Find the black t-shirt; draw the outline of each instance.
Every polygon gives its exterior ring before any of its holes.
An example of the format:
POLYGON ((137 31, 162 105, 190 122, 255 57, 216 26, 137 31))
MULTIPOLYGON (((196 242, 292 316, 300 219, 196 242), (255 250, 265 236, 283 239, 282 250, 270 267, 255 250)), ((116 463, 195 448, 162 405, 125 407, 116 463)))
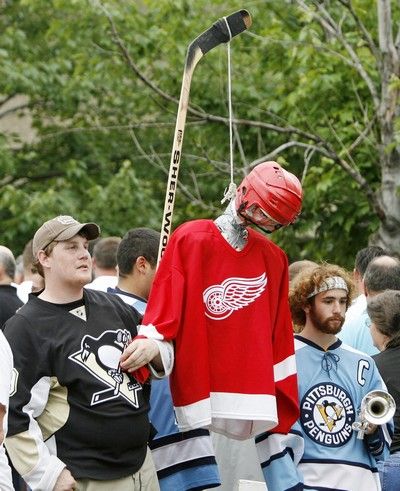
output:
POLYGON ((394 417, 394 433, 390 450, 391 453, 395 452, 400 450, 400 347, 386 349, 378 354, 373 356, 379 371, 387 387, 388 391, 392 396, 396 403, 396 411, 394 417))
MULTIPOLYGON (((29 300, 5 326, 5 334, 13 351, 15 368, 18 373, 17 392, 10 397, 10 407, 8 437, 24 432, 33 438, 38 424, 45 440, 52 438, 59 459, 65 463, 74 477, 104 480, 115 479, 126 476, 139 470, 145 458, 149 433, 148 411, 149 407, 147 391, 130 375, 120 370, 119 359, 124 348, 136 334, 139 315, 118 297, 93 290, 84 290, 84 315, 73 314, 64 306, 48 303, 31 294, 29 300)), ((39 459, 44 449, 36 444, 35 451, 39 459)), ((79 310, 80 306, 72 305, 72 311, 79 310)))
POLYGON ((17 295, 17 291, 15 287, 11 285, 0 285, 0 328, 3 329, 4 327, 4 323, 11 317, 12 317, 19 308, 22 307, 23 303, 17 295))

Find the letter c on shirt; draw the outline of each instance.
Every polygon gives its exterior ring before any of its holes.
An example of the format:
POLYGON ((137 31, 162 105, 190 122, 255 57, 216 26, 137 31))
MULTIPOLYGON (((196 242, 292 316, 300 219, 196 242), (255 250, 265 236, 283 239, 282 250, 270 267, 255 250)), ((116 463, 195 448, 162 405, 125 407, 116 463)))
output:
POLYGON ((364 370, 369 370, 370 366, 370 362, 364 359, 361 359, 358 363, 357 378, 357 382, 362 386, 366 385, 365 384, 366 380, 364 376, 364 370))

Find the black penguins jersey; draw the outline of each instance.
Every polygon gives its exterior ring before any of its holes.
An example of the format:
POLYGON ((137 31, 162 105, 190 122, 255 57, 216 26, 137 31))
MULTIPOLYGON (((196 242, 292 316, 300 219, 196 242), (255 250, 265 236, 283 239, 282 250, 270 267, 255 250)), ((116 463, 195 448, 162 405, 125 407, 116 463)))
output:
POLYGON ((136 334, 136 326, 139 320, 138 314, 118 297, 101 292, 84 289, 84 306, 70 311, 31 295, 29 301, 6 324, 5 333, 14 354, 14 383, 10 403, 9 426, 7 447, 15 467, 32 489, 52 489, 53 482, 65 464, 74 477, 104 480, 115 479, 134 473, 141 467, 145 458, 149 433, 148 408, 148 393, 132 376, 120 370, 119 360, 124 348, 136 334))

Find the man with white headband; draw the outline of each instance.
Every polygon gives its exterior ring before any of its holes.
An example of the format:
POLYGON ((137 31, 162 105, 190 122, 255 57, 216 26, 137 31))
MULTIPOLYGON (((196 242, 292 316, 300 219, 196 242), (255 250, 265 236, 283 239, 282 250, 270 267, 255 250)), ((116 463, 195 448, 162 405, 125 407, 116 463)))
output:
POLYGON ((276 490, 313 489, 348 490, 363 489, 370 491, 381 490, 376 462, 387 457, 393 425, 392 421, 381 426, 369 425, 363 438, 358 438, 358 431, 353 429, 353 424, 358 419, 362 398, 372 390, 387 390, 372 358, 345 345, 336 336, 342 327, 346 311, 351 302, 354 287, 347 272, 338 266, 325 263, 303 271, 294 279, 290 289, 289 298, 293 321, 301 332, 295 336, 295 341, 300 407, 300 417, 287 435, 265 433, 256 438, 259 456, 268 488, 276 490))

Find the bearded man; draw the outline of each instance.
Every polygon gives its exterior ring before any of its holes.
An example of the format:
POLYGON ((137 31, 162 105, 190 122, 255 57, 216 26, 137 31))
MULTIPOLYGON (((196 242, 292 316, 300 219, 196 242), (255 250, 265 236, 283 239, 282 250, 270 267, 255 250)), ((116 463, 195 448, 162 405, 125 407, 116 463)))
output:
POLYGON ((386 389, 372 358, 344 344, 336 337, 343 325, 346 311, 351 301, 354 288, 348 273, 338 266, 325 263, 301 272, 292 283, 289 296, 292 319, 301 332, 295 336, 295 343, 300 409, 300 417, 287 435, 266 433, 256 438, 258 452, 268 487, 275 490, 319 489, 342 490, 367 489, 371 491, 381 489, 376 461, 387 457, 393 425, 391 421, 379 426, 368 424, 364 433, 355 430, 352 424, 358 420, 362 400, 369 391, 386 389))

